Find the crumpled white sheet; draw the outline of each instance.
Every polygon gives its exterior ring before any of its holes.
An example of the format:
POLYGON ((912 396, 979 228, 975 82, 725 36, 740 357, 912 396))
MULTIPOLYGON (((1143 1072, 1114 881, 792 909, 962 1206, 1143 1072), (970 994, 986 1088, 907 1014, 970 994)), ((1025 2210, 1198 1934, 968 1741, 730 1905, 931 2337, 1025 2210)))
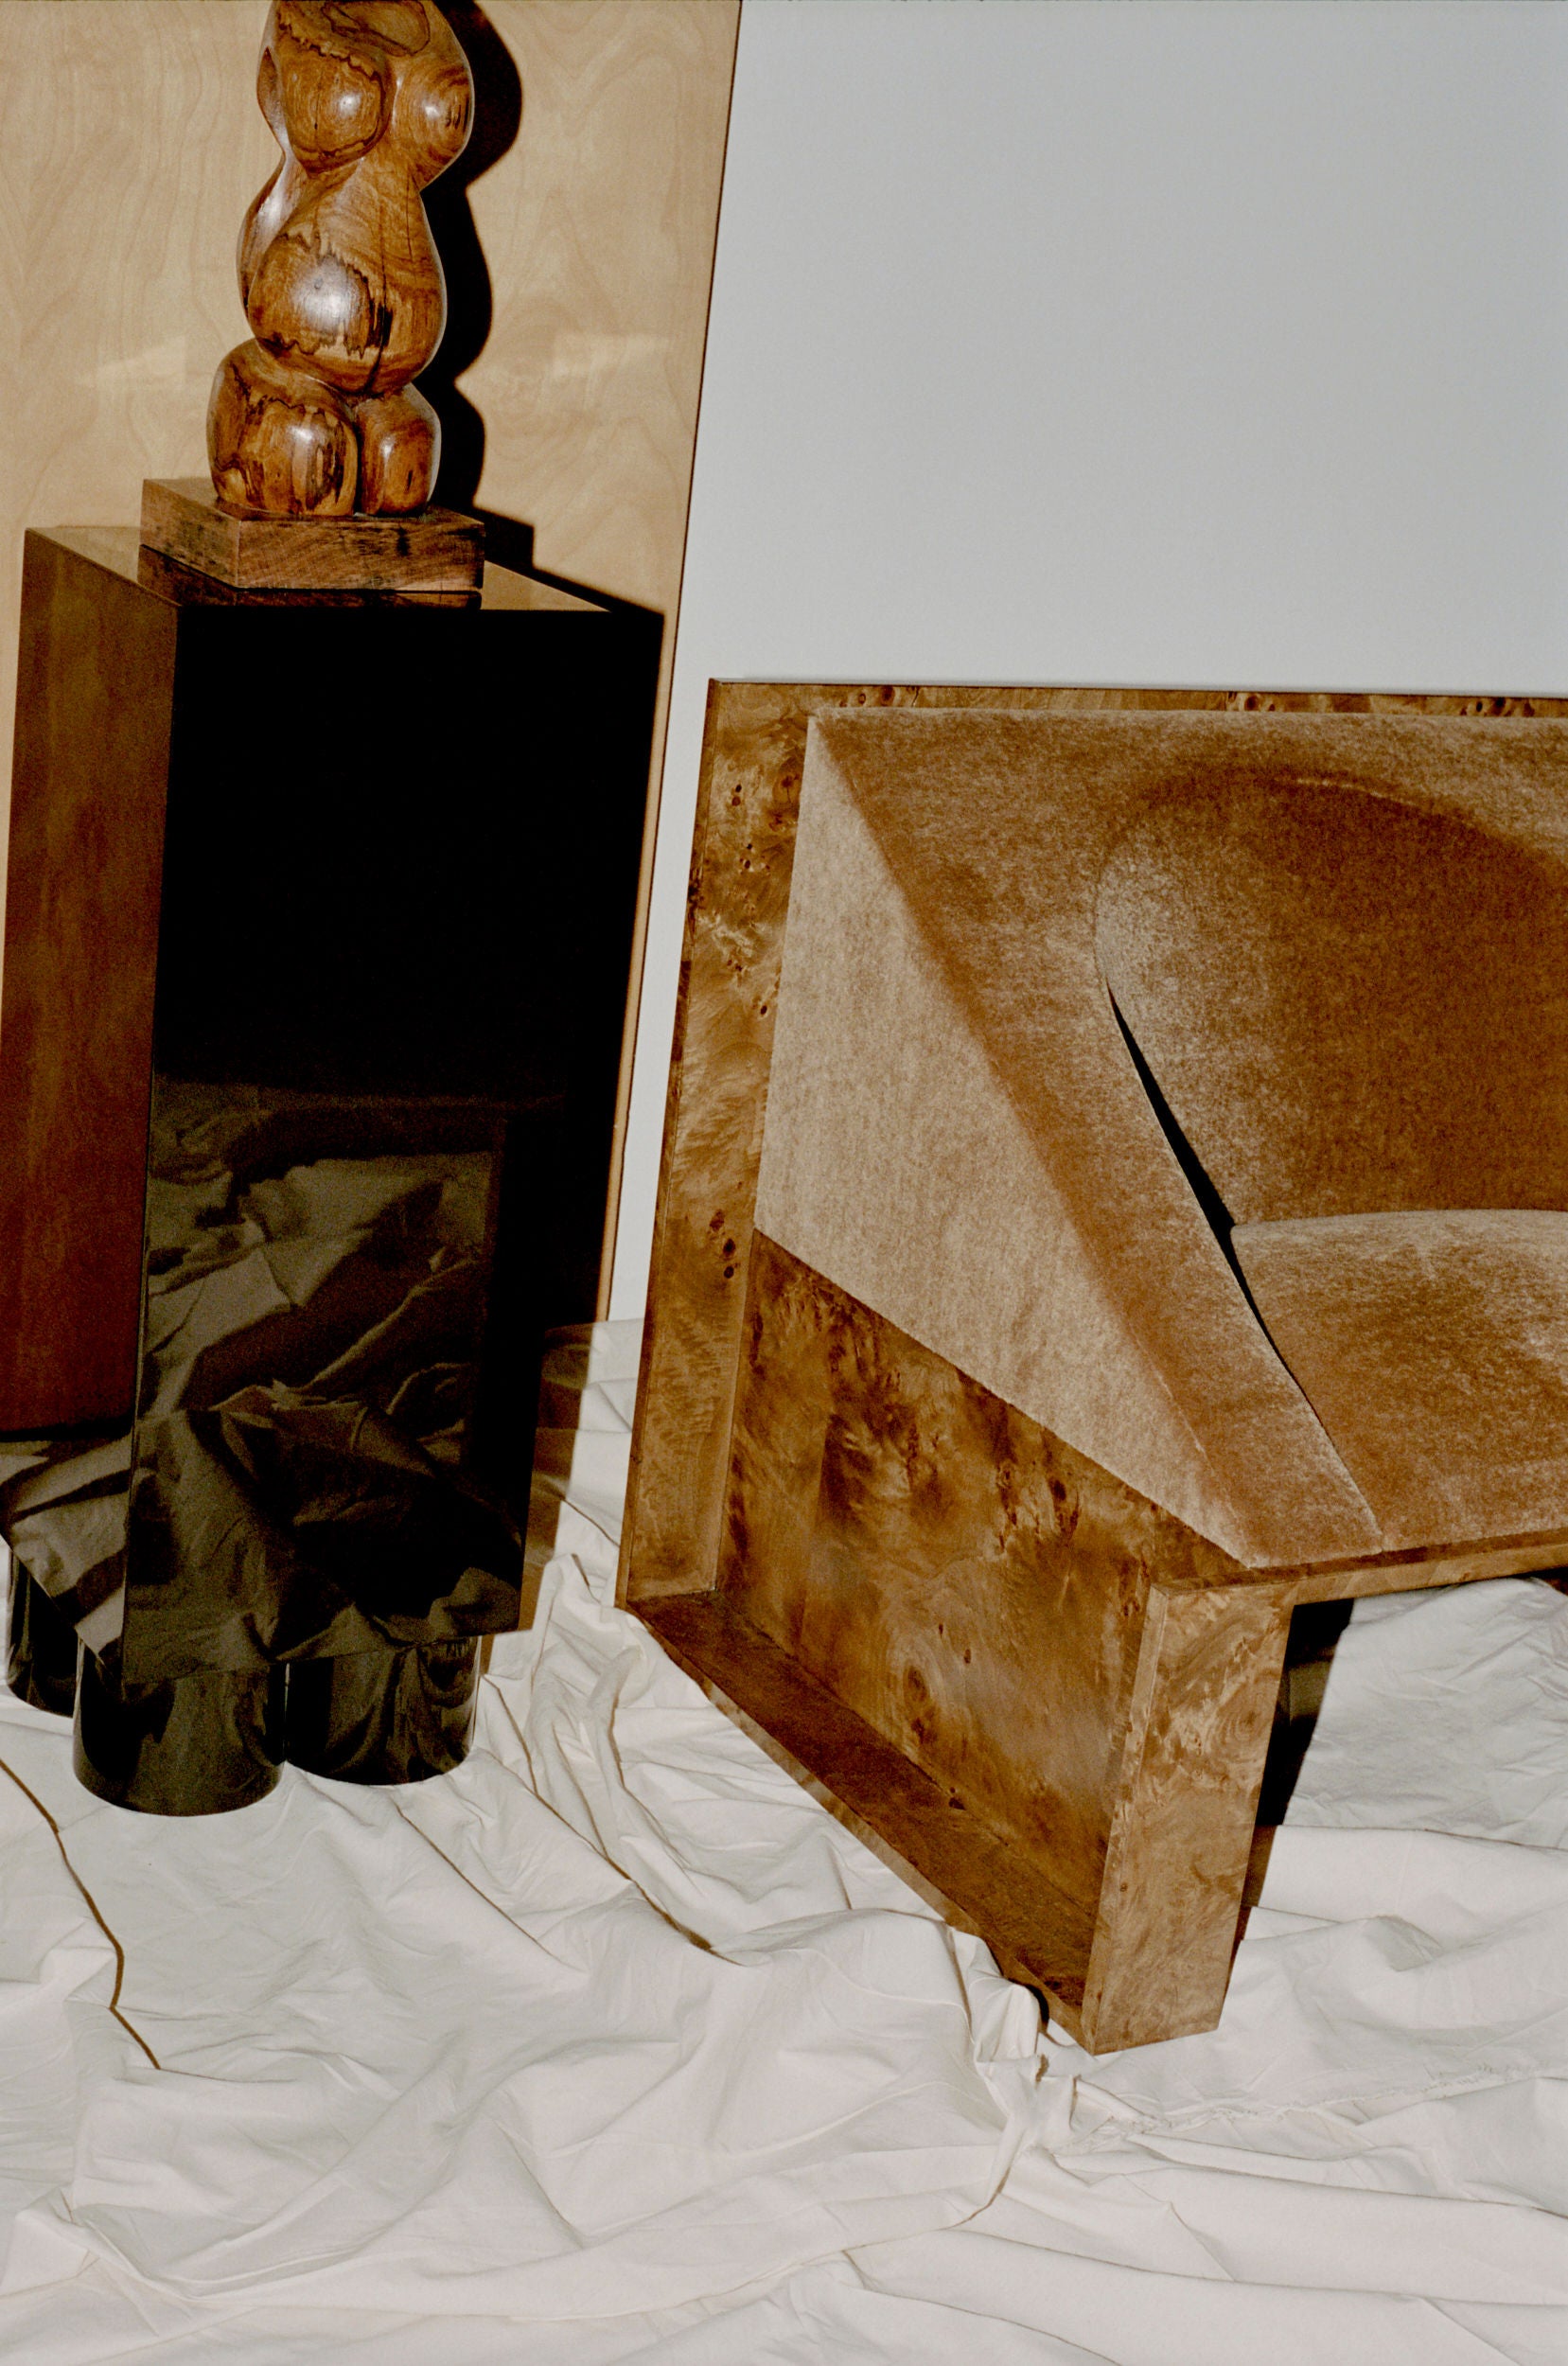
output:
POLYGON ((1383 1600, 1352 1620, 1217 2033, 1095 2061, 1052 2034, 976 1942, 950 1933, 702 1698, 609 1599, 635 1371, 636 1328, 619 1324, 555 1351, 541 1468, 560 1508, 535 1630, 497 1646, 473 1757, 449 1779, 366 1792, 288 1771, 273 1798, 226 1818, 152 1821, 99 1805, 73 1784, 65 1727, 0 1695, 0 2357, 36 2366, 908 2366, 1109 2359, 1119 2366, 1562 2365, 1568 2334, 1568 1599, 1527 1580, 1383 1600))

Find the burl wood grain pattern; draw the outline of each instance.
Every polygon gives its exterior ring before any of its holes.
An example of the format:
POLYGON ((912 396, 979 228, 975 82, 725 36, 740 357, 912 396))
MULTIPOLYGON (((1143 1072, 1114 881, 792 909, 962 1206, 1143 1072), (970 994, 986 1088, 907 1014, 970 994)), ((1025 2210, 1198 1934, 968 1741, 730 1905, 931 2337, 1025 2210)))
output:
POLYGON ((468 136, 474 94, 467 61, 434 0, 273 0, 261 54, 256 97, 283 159, 245 216, 238 255, 240 293, 254 335, 220 364, 208 409, 209 456, 216 494, 226 508, 318 519, 415 511, 429 502, 440 458, 437 415, 411 382, 432 357, 446 326, 446 289, 420 193, 461 154, 468 136))
POLYGON ((0 1431, 129 1418, 133 1404, 154 990, 176 611, 113 579, 91 600, 60 545, 36 534, 27 538, 0 1045, 0 1431), (81 1209, 93 1210, 92 1231, 81 1233, 81 1209), (104 780, 115 783, 112 808, 104 802, 104 780))
POLYGON ((463 593, 476 592, 483 579, 484 538, 481 521, 432 505, 411 516, 298 519, 233 513, 220 505, 210 484, 202 479, 149 480, 143 486, 140 542, 181 566, 242 591, 279 590, 463 593))
POLYGON ((664 1648, 716 1704, 841 1823, 956 1927, 982 1935, 1006 1973, 1048 1994, 1062 2019, 1076 2032, 1094 1922, 1079 1901, 1055 1888, 1039 1863, 984 1827, 954 1788, 926 1774, 734 1611, 726 1595, 666 1596, 643 1614, 664 1648))
MULTIPOLYGON (((1098 2049, 1212 2024, 1224 1993, 1290 1617, 1283 1586, 1237 1587, 1244 1572, 1230 1558, 758 1233, 753 1245, 718 1598, 826 1699, 847 1709, 948 1802, 948 1855, 955 1823, 985 1860, 1013 1864, 1007 1951, 1086 2043, 1098 2049), (1022 1928, 1014 1907, 1019 1886, 1034 1904, 1022 1928)), ((820 1719, 787 1745, 835 1794, 848 1777, 856 1814, 932 1879, 928 1829, 910 1822, 904 1785, 877 1794, 820 1719)), ((943 1868, 943 1896, 992 1935, 978 1868, 943 1868)), ((739 1627, 731 1634, 731 1690, 754 1718, 767 1716, 755 1679, 739 1665, 739 1627)))
MULTIPOLYGON (((717 1589, 638 1605, 678 1660, 845 1821, 963 1927, 979 1930, 1007 1969, 1048 1994, 1061 2020, 1094 2052, 1212 2028, 1224 2006, 1293 1610, 1300 1602, 1496 1573, 1460 1553, 1256 1574, 758 1232, 753 1237, 717 1589)), ((1568 1539, 1539 1539, 1494 1554, 1516 1570, 1557 1566, 1568 1539)))
POLYGON ((1267 1751, 1289 1636, 1289 1606, 1280 1584, 1268 1580, 1222 1589, 1179 1589, 1154 1583, 1145 1603, 1132 1699, 1119 1731, 1112 1819, 1081 2011, 1084 2042, 1100 2052, 1212 2029, 1220 2018, 1235 1948, 1267 1751))
POLYGON ((754 1237, 718 1586, 734 1608, 925 1774, 958 1791, 979 1824, 1020 1848, 1091 1913, 1100 1895, 1119 1733, 1125 1722, 1151 1570, 1175 1583, 1216 1584, 1241 1572, 1230 1558, 757 1232, 754 1237))

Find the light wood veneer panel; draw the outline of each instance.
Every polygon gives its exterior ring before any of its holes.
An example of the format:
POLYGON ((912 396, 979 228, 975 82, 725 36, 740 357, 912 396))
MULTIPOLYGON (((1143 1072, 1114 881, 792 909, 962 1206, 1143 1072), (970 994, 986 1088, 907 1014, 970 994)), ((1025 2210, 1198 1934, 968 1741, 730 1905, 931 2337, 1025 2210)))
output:
POLYGON ((110 575, 93 599, 57 544, 31 537, 7 920, 5 1007, 0 1014, 0 1431, 129 1419, 132 1410, 167 777, 176 652, 174 612, 110 575))
POLYGON ((0 306, 10 327, 0 355, 8 445, 0 502, 0 764, 9 767, 24 528, 63 522, 122 526, 138 519, 143 478, 205 475, 204 412, 214 369, 245 327, 235 277, 235 245, 244 210, 277 155, 253 98, 264 9, 198 0, 9 0, 0 10, 0 306))
POLYGON ((662 613, 671 639, 678 594, 739 0, 489 0, 486 14, 515 61, 522 86, 522 120, 514 145, 471 188, 470 204, 491 281, 493 316, 487 342, 462 384, 486 423, 481 504, 533 523, 537 565, 662 613))

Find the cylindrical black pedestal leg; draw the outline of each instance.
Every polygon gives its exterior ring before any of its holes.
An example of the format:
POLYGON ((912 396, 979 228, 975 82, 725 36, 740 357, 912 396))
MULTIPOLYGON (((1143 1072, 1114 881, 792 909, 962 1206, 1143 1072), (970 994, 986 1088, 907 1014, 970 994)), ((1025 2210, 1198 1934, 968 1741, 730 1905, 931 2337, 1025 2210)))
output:
POLYGON ((125 1808, 156 1814, 191 1815, 219 1812, 253 1803, 275 1787, 282 1757, 284 1682, 281 1669, 255 1677, 211 1670, 153 1686, 125 1686, 84 1651, 77 1696, 74 1764, 79 1779, 97 1795, 125 1808))
POLYGON ((469 1642, 293 1663, 289 1671, 286 1752, 290 1761, 312 1773, 349 1782, 390 1784, 417 1781, 450 1771, 462 1761, 470 1744, 476 1697, 478 1644, 469 1642))
POLYGON ((30 1705, 71 1717, 75 1701, 78 1646, 74 1625, 13 1558, 5 1681, 11 1691, 30 1705))

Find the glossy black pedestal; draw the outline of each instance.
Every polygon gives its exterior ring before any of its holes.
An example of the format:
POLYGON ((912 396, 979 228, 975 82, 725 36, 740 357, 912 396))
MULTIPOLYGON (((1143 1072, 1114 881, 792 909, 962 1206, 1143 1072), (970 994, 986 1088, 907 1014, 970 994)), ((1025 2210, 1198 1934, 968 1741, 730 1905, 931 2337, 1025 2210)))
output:
POLYGON ((13 1693, 32 1706, 69 1717, 74 1714, 79 1644, 76 1629, 69 1618, 20 1565, 13 1565, 8 1617, 7 1685, 13 1693))
POLYGON ((91 1651, 82 1651, 78 1676, 73 1757, 77 1776, 90 1791, 114 1804, 157 1814, 206 1814, 250 1805, 274 1788, 284 1753, 285 1670, 279 1667, 253 1676, 205 1669, 176 1680, 141 1686, 126 1685, 91 1651))
POLYGON ((343 1781, 378 1783, 417 1781, 449 1771, 467 1754, 476 1705, 478 1645, 468 1643, 380 1653, 355 1654, 297 1664, 290 1670, 286 1720, 286 1753, 289 1760, 310 1772, 343 1781))
POLYGON ((82 531, 28 538, 0 1051, 0 1434, 54 1442, 0 1490, 0 1519, 18 1561, 9 1680, 41 1706, 76 1705, 78 1771, 98 1794, 154 1812, 209 1812, 264 1794, 283 1755, 342 1780, 415 1780, 454 1764, 467 1744, 478 1639, 517 1623, 540 1344, 545 1328, 592 1315, 626 989, 658 654, 652 623, 491 568, 482 598, 233 593, 138 551, 133 538, 82 531))

